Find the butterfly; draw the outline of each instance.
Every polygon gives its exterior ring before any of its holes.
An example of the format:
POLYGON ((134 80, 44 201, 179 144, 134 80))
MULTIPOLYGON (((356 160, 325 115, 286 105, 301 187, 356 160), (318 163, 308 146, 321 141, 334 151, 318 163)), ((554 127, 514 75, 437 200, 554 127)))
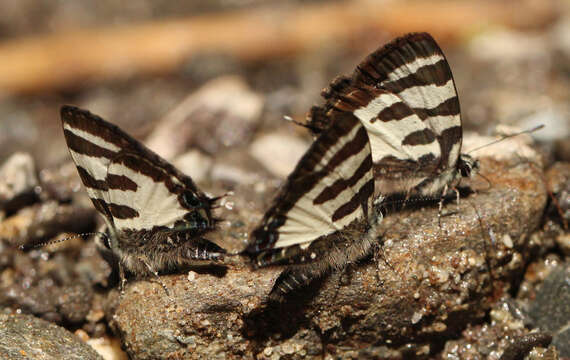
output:
POLYGON ((103 217, 106 223, 108 236, 98 244, 111 251, 118 261, 122 286, 125 281, 125 270, 136 275, 145 274, 157 275, 160 271, 169 270, 198 261, 215 261, 221 258, 225 250, 201 237, 215 228, 217 220, 212 216, 212 208, 216 199, 209 197, 201 191, 190 178, 116 126, 89 112, 72 106, 62 106, 61 111, 63 130, 69 150, 83 184, 95 208, 103 217))
POLYGON ((246 251, 253 259, 256 267, 290 264, 289 268, 277 279, 269 298, 278 299, 295 289, 305 285, 329 269, 341 267, 364 256, 368 252, 375 240, 376 229, 381 222, 383 208, 391 199, 412 197, 441 199, 458 184, 462 177, 471 176, 478 171, 478 162, 467 154, 461 154, 462 131, 458 96, 448 62, 434 39, 428 33, 412 33, 396 39, 369 55, 357 68, 351 77, 338 77, 323 93, 327 103, 311 109, 306 126, 318 136, 280 191, 259 225, 250 235, 250 244, 246 251))
POLYGON ((375 182, 375 194, 381 194, 387 197, 424 198, 441 198, 458 185, 462 177, 470 177, 479 171, 479 162, 469 155, 461 153, 462 137, 462 126, 459 99, 450 67, 442 51, 432 36, 427 33, 411 33, 394 40, 372 53, 357 66, 353 74, 336 78, 322 94, 326 101, 325 105, 313 107, 309 113, 307 127, 317 134, 328 127, 333 114, 345 112, 353 113, 367 129, 371 144, 375 182))
POLYGON ((270 300, 281 300, 290 291, 308 284, 314 279, 331 269, 341 268, 348 263, 355 261, 367 254, 375 240, 375 227, 381 220, 383 214, 375 212, 372 197, 374 189, 371 150, 366 129, 352 113, 344 113, 336 116, 330 127, 323 131, 306 152, 277 194, 272 204, 257 227, 252 231, 246 253, 252 260, 255 268, 278 265, 291 265, 278 278, 269 296, 270 300))

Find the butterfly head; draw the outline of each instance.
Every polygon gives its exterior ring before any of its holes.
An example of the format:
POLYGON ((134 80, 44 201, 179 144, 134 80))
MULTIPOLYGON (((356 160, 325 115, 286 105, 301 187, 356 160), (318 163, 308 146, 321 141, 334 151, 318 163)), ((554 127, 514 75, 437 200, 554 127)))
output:
POLYGON ((215 220, 212 216, 211 212, 212 204, 214 200, 201 193, 190 190, 186 190, 178 196, 179 202, 188 212, 184 217, 186 223, 184 227, 192 229, 200 233, 213 228, 215 224, 215 220))
POLYGON ((465 154, 461 154, 459 158, 457 166, 460 173, 462 177, 471 177, 478 173, 479 169, 479 161, 469 155, 465 154))

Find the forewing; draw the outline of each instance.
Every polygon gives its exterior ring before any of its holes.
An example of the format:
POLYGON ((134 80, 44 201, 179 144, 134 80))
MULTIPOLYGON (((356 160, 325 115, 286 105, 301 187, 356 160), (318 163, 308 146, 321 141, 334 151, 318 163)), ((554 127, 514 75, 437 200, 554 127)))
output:
POLYGON ((61 114, 66 141, 83 183, 96 208, 119 230, 143 230, 158 226, 174 227, 178 221, 195 221, 196 217, 190 219, 184 218, 198 211, 207 222, 211 222, 210 210, 211 200, 196 187, 193 181, 139 142, 131 137, 116 126, 87 111, 65 105, 61 110, 61 114))
POLYGON ((138 153, 131 153, 126 151, 121 153, 111 161, 108 169, 107 180, 109 184, 109 206, 117 228, 136 230, 143 230, 155 227, 166 227, 172 229, 177 226, 184 227, 184 223, 193 219, 185 219, 186 216, 194 211, 203 211, 202 218, 210 222, 210 199, 196 189, 189 177, 173 172, 170 168, 151 160, 148 156, 142 156, 138 153), (193 208, 186 199, 194 199, 195 205, 193 208))
MULTIPOLYGON (((326 128, 331 113, 341 111, 352 111, 369 105, 352 96, 356 92, 369 91, 374 88, 381 89, 396 95, 407 105, 406 111, 410 110, 425 123, 425 128, 429 129, 437 139, 441 158, 436 158, 432 164, 432 170, 455 166, 461 146, 462 135, 459 102, 450 67, 443 53, 433 38, 428 33, 412 33, 393 41, 371 54, 359 65, 351 77, 342 77, 335 80, 323 94, 328 101, 323 107, 314 107, 309 115, 309 125, 316 130, 326 128)), ((378 158, 373 147, 373 158, 376 163, 378 158)), ((424 130, 420 127, 413 126, 417 130, 424 130)), ((401 137, 403 142, 406 137, 401 137)))
POLYGON ((370 214, 374 182, 372 172, 372 161, 368 139, 365 128, 352 114, 347 113, 339 116, 334 120, 332 126, 320 135, 302 158, 279 192, 270 208, 266 213, 261 223, 251 234, 248 252, 254 254, 267 250, 285 248, 297 245, 302 249, 308 248, 313 241, 342 230, 350 224, 359 220, 366 221, 370 214))
POLYGON ((111 161, 121 150, 124 146, 122 139, 116 135, 119 129, 115 126, 90 113, 71 106, 62 106, 61 111, 61 116, 64 134, 71 156, 75 163, 81 179, 96 209, 105 216, 108 221, 112 223, 112 217, 108 205, 108 187, 106 182, 107 170, 111 161))

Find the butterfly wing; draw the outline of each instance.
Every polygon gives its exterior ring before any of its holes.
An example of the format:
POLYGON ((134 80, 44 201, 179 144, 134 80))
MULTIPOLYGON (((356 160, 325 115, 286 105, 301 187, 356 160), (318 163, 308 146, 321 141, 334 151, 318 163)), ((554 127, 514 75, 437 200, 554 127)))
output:
POLYGON ((259 225, 250 236, 251 242, 246 251, 257 259, 257 267, 293 261, 300 261, 318 258, 317 252, 326 249, 322 246, 330 238, 355 224, 365 222, 370 214, 374 182, 372 172, 372 161, 367 132, 355 116, 346 112, 333 122, 332 126, 320 135, 302 158, 281 189, 259 225))
POLYGON ((421 183, 421 179, 449 168, 455 168, 461 148, 462 136, 459 102, 455 86, 449 65, 443 53, 433 38, 428 33, 412 33, 391 42, 370 55, 359 65, 351 77, 342 77, 335 80, 323 94, 327 101, 324 106, 313 108, 309 115, 309 126, 319 131, 327 127, 331 115, 336 112, 354 112, 363 122, 369 132, 376 175, 383 176, 376 170, 387 169, 404 171, 398 175, 408 180, 394 182, 385 189, 398 191, 411 188, 421 183), (389 152, 393 157, 385 157, 389 152), (370 119, 378 120, 370 123, 370 119))
POLYGON ((95 207, 105 218, 108 223, 114 226, 113 217, 108 205, 109 201, 108 186, 106 180, 108 166, 112 160, 121 150, 125 146, 123 138, 115 135, 121 131, 117 127, 104 121, 100 118, 80 109, 64 105, 61 109, 61 116, 64 134, 70 154, 77 168, 78 172, 87 192, 95 207))
POLYGON ((72 157, 89 195, 95 206, 118 231, 137 231, 163 227, 171 229, 199 226, 208 227, 212 222, 210 211, 211 200, 199 190, 189 177, 181 173, 177 169, 116 126, 87 111, 69 106, 63 106, 61 112, 65 137, 72 157))

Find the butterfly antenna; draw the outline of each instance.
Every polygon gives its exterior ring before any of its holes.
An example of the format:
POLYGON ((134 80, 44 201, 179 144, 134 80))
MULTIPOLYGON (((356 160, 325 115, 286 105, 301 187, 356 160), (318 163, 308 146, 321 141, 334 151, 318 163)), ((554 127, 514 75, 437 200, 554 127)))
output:
POLYGON ((480 173, 476 173, 476 175, 477 175, 484 179, 488 184, 489 185, 487 189, 484 190, 486 190, 490 189, 492 187, 492 183, 487 177, 480 173))
POLYGON ((314 133, 318 133, 320 130, 318 128, 308 124, 299 122, 295 120, 290 116, 284 114, 283 119, 294 124, 305 128, 308 129, 314 133))
POLYGON ((102 235, 107 238, 108 238, 107 234, 106 234, 102 232, 89 232, 85 233, 81 233, 70 236, 60 239, 53 240, 29 245, 25 244, 20 245, 19 248, 22 251, 27 251, 32 249, 39 248, 45 246, 59 243, 79 237, 82 237, 92 235, 102 235))
POLYGON ((519 133, 509 134, 511 135, 506 135, 501 138, 486 144, 478 147, 469 151, 468 154, 470 154, 485 147, 501 142, 509 138, 515 137, 523 134, 532 133, 541 129, 545 127, 545 126, 546 125, 542 124, 533 128, 518 132, 519 133))

